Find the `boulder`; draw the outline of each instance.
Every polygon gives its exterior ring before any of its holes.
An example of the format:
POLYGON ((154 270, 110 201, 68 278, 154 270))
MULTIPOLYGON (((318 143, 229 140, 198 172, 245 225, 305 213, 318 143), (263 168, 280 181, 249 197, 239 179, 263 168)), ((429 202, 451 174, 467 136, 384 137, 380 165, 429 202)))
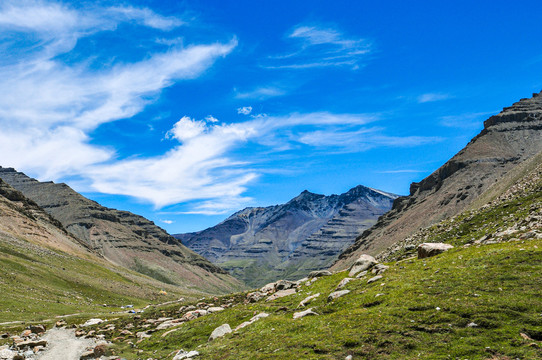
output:
POLYGON ((196 356, 199 356, 199 352, 197 351, 193 351, 187 352, 181 349, 175 356, 172 360, 180 360, 192 358, 196 356))
POLYGON ((275 283, 275 289, 276 291, 285 290, 297 287, 297 283, 292 281, 284 280, 280 280, 275 283))
POLYGON ((212 341, 220 337, 222 337, 226 335, 227 334, 232 332, 232 330, 229 324, 223 324, 215 329, 212 333, 209 338, 209 341, 212 341))
POLYGON ((266 296, 266 293, 258 291, 254 292, 252 292, 247 294, 247 300, 251 303, 257 302, 266 296))
POLYGON ((319 315, 319 314, 313 311, 312 308, 310 308, 304 311, 298 312, 297 312, 293 314, 293 318, 294 320, 297 319, 307 316, 315 315, 319 315))
POLYGON ((328 302, 345 295, 351 292, 349 291, 351 290, 339 290, 341 291, 336 291, 330 294, 327 299, 328 301, 328 302))
POLYGON ((16 344, 16 347, 19 349, 23 349, 27 347, 32 348, 33 348, 37 346, 45 346, 47 345, 47 341, 45 340, 28 340, 16 344))
POLYGON ((346 277, 348 278, 345 278, 337 285, 336 290, 339 290, 348 284, 351 281, 356 279, 352 278, 346 277))
POLYGON ((9 360, 13 359, 14 355, 16 354, 15 352, 8 349, 3 349, 1 350, 0 351, 0 360, 9 360))
POLYGON ((66 321, 64 320, 60 320, 56 322, 55 325, 57 327, 62 327, 67 325, 66 321))
POLYGON ((449 244, 441 243, 423 243, 418 246, 418 257, 419 259, 431 257, 437 255, 453 248, 453 246, 449 244))
POLYGON ((103 321, 105 320, 99 319, 93 318, 95 319, 90 319, 88 320, 83 324, 80 326, 85 327, 95 325, 105 322, 103 321))
POLYGON ((104 344, 99 344, 94 347, 93 352, 95 357, 100 357, 105 355, 107 351, 107 346, 104 344))
POLYGON ((369 284, 373 282, 375 282, 383 278, 383 276, 382 275, 378 275, 376 276, 371 278, 366 282, 369 284))
POLYGON ((96 358, 93 351, 91 350, 83 352, 80 356, 80 360, 96 359, 94 358, 96 358))
POLYGON ((389 269, 389 266, 384 265, 379 263, 374 266, 371 271, 372 273, 378 275, 384 272, 388 269, 389 269))
POLYGON ((268 294, 269 294, 275 291, 275 284, 274 282, 272 283, 267 284, 260 289, 260 293, 261 292, 268 294))
POLYGON ((366 276, 369 273, 367 272, 369 271, 365 270, 360 272, 354 277, 359 278, 366 276))
POLYGON ((293 289, 282 290, 275 293, 270 296, 265 300, 268 301, 272 301, 277 299, 280 298, 295 294, 296 293, 296 289, 291 288, 293 289))
POLYGON ((362 271, 368 270, 372 267, 378 263, 375 258, 371 256, 366 254, 362 254, 354 263, 350 269, 349 276, 349 277, 353 277, 357 274, 362 271))
POLYGON ((248 321, 243 322, 243 323, 236 327, 234 331, 237 331, 249 325, 262 318, 268 317, 270 315, 267 313, 263 312, 254 316, 248 321))
POLYGON ((46 329, 46 326, 44 325, 31 325, 30 324, 29 329, 32 333, 37 334, 45 333, 46 329))
POLYGON ((311 278, 321 277, 324 276, 329 276, 333 274, 330 271, 326 270, 318 270, 316 271, 312 271, 309 275, 308 277, 311 278))
POLYGON ((298 307, 303 307, 310 302, 320 296, 320 293, 318 293, 307 297, 303 300, 300 303, 298 307))
POLYGON ((207 310, 208 313, 214 313, 219 312, 224 310, 224 308, 222 307, 209 307, 207 310))

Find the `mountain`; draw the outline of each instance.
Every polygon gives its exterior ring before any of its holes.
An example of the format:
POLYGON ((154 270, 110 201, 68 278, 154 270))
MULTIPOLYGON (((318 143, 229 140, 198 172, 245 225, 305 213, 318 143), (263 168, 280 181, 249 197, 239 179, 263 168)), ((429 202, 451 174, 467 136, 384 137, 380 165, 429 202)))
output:
POLYGON ((61 223, 68 232, 93 251, 113 263, 139 272, 167 283, 213 292, 225 292, 240 288, 241 284, 222 269, 185 247, 176 239, 147 219, 129 212, 107 208, 81 195, 65 184, 56 184, 52 182, 40 182, 10 168, 0 168, 0 178, 30 199, 61 223))
POLYGON ((305 191, 286 204, 267 207, 247 208, 236 213, 218 225, 196 233, 174 235, 190 248, 249 284, 256 286, 280 278, 293 278, 305 276, 311 271, 329 266, 342 251, 353 242, 357 234, 373 225, 379 216, 389 210, 395 195, 368 188, 363 186, 358 186, 341 195, 324 196, 305 191))
POLYGON ((98 254, 85 243, 69 233, 62 224, 32 201, 0 179, 0 294, 0 322, 13 321, 17 324, 27 320, 36 321, 62 315, 77 314, 81 316, 104 314, 121 310, 121 305, 130 304, 142 307, 157 301, 175 300, 182 296, 197 298, 202 296, 201 292, 167 284, 111 263, 98 254), (167 294, 160 293, 161 290, 167 290, 167 294))
POLYGON ((523 99, 485 121, 484 128, 468 145, 436 171, 420 182, 411 184, 410 195, 396 199, 391 210, 370 229, 361 234, 352 246, 342 253, 331 269, 343 269, 348 267, 363 253, 375 255, 389 246, 410 236, 417 230, 431 225, 439 221, 458 214, 472 204, 505 177, 542 150, 542 95, 534 93, 532 98, 523 99))

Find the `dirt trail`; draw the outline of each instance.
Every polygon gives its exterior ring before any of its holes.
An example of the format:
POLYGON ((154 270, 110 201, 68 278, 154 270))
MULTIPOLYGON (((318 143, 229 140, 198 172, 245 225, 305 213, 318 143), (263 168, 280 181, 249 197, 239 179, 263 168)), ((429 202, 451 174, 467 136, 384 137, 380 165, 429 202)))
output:
POLYGON ((96 342, 92 339, 75 338, 75 330, 71 329, 58 328, 54 328, 47 331, 43 338, 49 342, 45 351, 39 355, 36 359, 41 360, 79 360, 81 355, 89 346, 93 346, 96 342))

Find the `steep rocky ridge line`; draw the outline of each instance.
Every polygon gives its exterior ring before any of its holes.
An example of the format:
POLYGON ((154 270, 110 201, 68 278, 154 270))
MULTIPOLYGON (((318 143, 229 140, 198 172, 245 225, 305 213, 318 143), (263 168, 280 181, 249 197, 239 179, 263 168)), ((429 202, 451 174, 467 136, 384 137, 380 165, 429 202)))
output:
POLYGON ((412 183, 410 190, 410 195, 396 199, 391 210, 377 222, 375 226, 361 234, 353 245, 340 255, 339 259, 331 269, 345 269, 362 253, 377 254, 391 245, 412 235, 415 231, 457 214, 464 210, 488 189, 516 167, 542 151, 542 96, 534 93, 532 98, 521 100, 485 121, 483 130, 463 149, 445 164, 419 183, 412 183))
POLYGON ((111 262, 137 271, 168 283, 199 288, 213 292, 225 292, 240 288, 241 284, 224 270, 208 261, 184 246, 181 242, 147 219, 129 212, 107 208, 81 195, 65 184, 56 184, 52 182, 40 182, 10 168, 0 168, 0 178, 25 195, 61 223, 69 233, 79 239, 111 262))
POLYGON ((359 233, 376 222, 377 218, 389 210, 395 195, 362 186, 358 186, 343 194, 327 196, 316 194, 306 191, 285 204, 267 207, 247 208, 234 214, 220 224, 197 233, 175 235, 189 247, 253 286, 258 286, 279 278, 293 279, 305 276, 311 271, 329 266, 344 249, 351 244, 359 233))

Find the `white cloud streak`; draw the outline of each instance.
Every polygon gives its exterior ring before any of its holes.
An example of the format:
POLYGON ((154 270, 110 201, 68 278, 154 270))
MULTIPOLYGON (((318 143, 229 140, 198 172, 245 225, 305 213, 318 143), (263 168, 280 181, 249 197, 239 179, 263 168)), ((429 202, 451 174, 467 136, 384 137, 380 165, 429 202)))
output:
POLYGON ((270 69, 302 69, 332 67, 347 67, 353 70, 357 70, 362 65, 361 62, 371 52, 372 46, 368 40, 360 38, 350 38, 338 30, 333 28, 326 28, 319 26, 298 25, 288 34, 288 38, 296 43, 297 49, 291 53, 269 57, 272 62, 263 66, 270 69))
POLYGON ((254 89, 249 91, 243 92, 236 91, 235 97, 239 99, 254 99, 263 100, 274 97, 282 96, 286 94, 286 91, 280 88, 272 86, 266 86, 262 87, 258 87, 254 89))
POLYGON ((449 94, 439 93, 426 93, 417 97, 417 102, 420 103, 424 103, 440 101, 445 100, 452 98, 453 97, 449 94))

